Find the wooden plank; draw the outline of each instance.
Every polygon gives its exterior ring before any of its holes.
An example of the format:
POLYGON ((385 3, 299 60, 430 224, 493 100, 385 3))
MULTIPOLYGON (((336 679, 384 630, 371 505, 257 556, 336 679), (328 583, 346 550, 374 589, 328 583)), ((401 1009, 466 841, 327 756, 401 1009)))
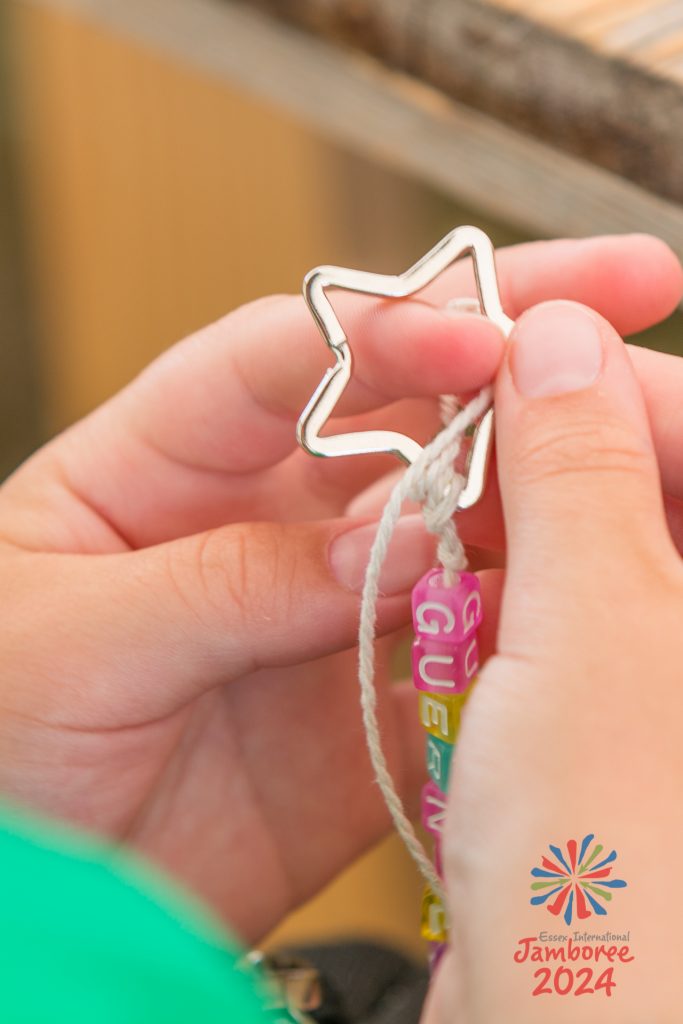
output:
POLYGON ((673 31, 680 29, 683 24, 683 7, 679 0, 669 0, 669 2, 655 7, 651 5, 643 10, 639 15, 614 26, 605 34, 602 43, 607 49, 640 51, 650 43, 660 40, 673 31))
POLYGON ((669 77, 683 82, 683 39, 680 50, 661 61, 661 69, 669 77))
POLYGON ((578 32, 582 38, 590 38, 600 44, 608 33, 619 31, 620 27, 626 25, 643 16, 652 16, 657 17, 661 8, 667 4, 669 0, 611 0, 592 11, 588 11, 581 19, 578 26, 578 32))
POLYGON ((669 4, 670 0, 551 0, 495 0, 496 6, 512 11, 521 16, 560 28, 569 35, 579 38, 592 38, 599 42, 607 31, 616 29, 637 17, 644 15, 658 19, 658 12, 669 4))
POLYGON ((683 55, 683 24, 680 29, 674 32, 669 32, 662 38, 650 43, 640 50, 641 57, 647 60, 648 64, 655 70, 660 69, 664 74, 667 62, 683 55))
POLYGON ((496 3, 479 0, 433 0, 428 4, 416 4, 411 0, 257 0, 260 7, 316 34, 370 53, 391 66, 411 74, 450 97, 485 112, 568 153, 583 158, 628 179, 661 196, 683 203, 683 92, 680 85, 633 63, 611 56, 496 3))
MULTIPOLYGON (((289 28, 242 5, 206 0, 145 0, 60 0, 60 4, 106 25, 240 84, 252 93, 283 108, 347 147, 403 170, 491 216, 536 233, 582 235, 600 232, 644 230, 660 235, 683 255, 683 210, 583 161, 568 157, 401 74, 388 71, 380 64, 289 28)), ((55 0, 30 0, 37 4, 55 0)))
MULTIPOLYGON (((683 203, 683 91, 673 71, 671 80, 599 50, 528 17, 525 11, 531 0, 518 0, 518 10, 485 0, 432 0, 416 4, 414 0, 255 0, 246 7, 257 6, 316 35, 370 54, 389 66, 408 73, 450 97, 490 115, 569 154, 582 157, 663 197, 683 203)), ((112 21, 130 18, 131 0, 71 0, 78 9, 112 21)), ((221 6, 230 9, 240 5, 228 0, 213 0, 213 4, 183 0, 193 15, 187 18, 190 33, 196 40, 221 6)), ((170 32, 163 23, 178 16, 178 0, 165 5, 141 0, 136 19, 140 24, 156 16, 163 22, 154 29, 161 38, 170 32)), ((619 5, 613 0, 601 11, 620 18, 619 5)), ((259 73, 268 75, 268 68, 257 58, 259 73)), ((215 47, 205 37, 204 56, 215 47)), ((650 0, 623 0, 638 5, 650 0)))

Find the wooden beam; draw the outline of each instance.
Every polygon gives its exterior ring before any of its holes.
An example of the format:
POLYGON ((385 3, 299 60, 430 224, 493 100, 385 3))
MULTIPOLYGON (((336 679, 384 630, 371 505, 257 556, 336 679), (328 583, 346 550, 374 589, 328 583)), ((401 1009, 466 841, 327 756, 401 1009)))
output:
MULTIPOLYGON (((620 52, 603 36, 592 45, 576 37, 573 30, 564 32, 524 11, 538 6, 525 1, 511 5, 489 0, 284 0, 253 0, 260 8, 316 34, 371 54, 387 65, 411 74, 438 89, 441 93, 468 104, 563 151, 588 160, 667 198, 683 203, 683 82, 673 81, 620 52)), ((547 0, 549 10, 555 0, 547 0)))
POLYGON ((487 214, 531 233, 581 235, 605 232, 649 231, 665 239, 683 256, 683 210, 612 174, 561 153, 457 102, 405 75, 389 71, 378 62, 307 35, 241 5, 218 0, 25 0, 67 8, 225 79, 302 120, 336 142, 403 171, 487 214))

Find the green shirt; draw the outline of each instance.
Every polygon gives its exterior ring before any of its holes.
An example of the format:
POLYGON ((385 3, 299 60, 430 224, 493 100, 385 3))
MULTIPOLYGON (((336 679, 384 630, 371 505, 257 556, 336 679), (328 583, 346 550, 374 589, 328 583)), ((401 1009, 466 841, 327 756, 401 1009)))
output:
POLYGON ((268 1020, 254 978, 236 967, 239 951, 207 912, 154 874, 149 868, 120 850, 28 818, 23 814, 5 807, 0 810, 0 1020, 5 1024, 130 1024, 160 1022, 167 1024, 263 1024, 268 1020))

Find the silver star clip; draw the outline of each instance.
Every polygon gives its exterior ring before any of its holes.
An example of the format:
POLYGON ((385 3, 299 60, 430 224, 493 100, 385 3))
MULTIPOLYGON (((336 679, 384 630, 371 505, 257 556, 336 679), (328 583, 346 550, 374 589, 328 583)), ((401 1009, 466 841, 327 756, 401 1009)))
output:
MULTIPOLYGON (((397 276, 376 274, 331 266, 316 267, 305 276, 303 288, 304 297, 326 343, 335 355, 335 365, 329 368, 301 415, 297 427, 297 438, 302 447, 313 456, 330 457, 388 452, 410 465, 424 450, 415 440, 399 432, 373 430, 325 436, 320 435, 349 382, 352 374, 353 360, 348 340, 327 296, 327 289, 336 288, 388 298, 404 298, 419 292, 453 263, 468 254, 472 255, 480 310, 508 336, 514 323, 503 311, 498 287, 493 246, 488 236, 477 227, 465 226, 454 229, 407 271, 397 276)), ((484 490, 493 436, 493 409, 489 408, 479 422, 474 433, 466 469, 466 483, 460 495, 459 509, 472 507, 480 498, 484 490)))

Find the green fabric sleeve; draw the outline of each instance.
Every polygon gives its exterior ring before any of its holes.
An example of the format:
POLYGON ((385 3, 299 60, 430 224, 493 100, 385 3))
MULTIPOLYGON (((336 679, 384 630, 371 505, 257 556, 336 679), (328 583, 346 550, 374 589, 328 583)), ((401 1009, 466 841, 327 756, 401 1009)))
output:
POLYGON ((141 863, 117 849, 38 822, 4 806, 0 810, 0 1020, 5 1024, 114 1024, 148 1024, 152 1022, 206 1024, 264 1024, 268 1019, 254 978, 236 967, 239 951, 208 913, 141 863))

